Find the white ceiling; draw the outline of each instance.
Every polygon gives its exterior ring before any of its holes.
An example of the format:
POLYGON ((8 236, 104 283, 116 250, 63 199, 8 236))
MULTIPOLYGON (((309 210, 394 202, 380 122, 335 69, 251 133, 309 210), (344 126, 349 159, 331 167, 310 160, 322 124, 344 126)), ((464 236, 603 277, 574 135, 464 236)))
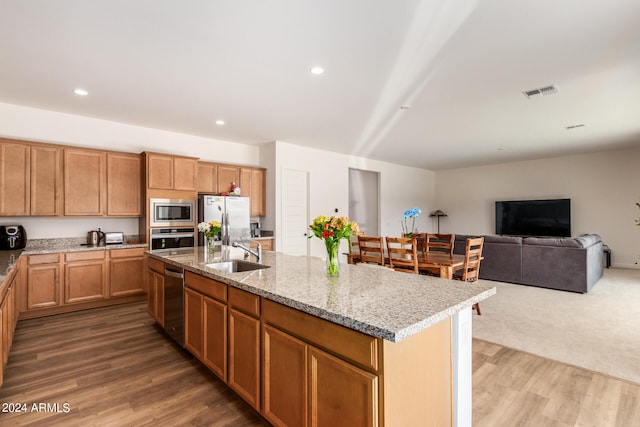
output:
POLYGON ((70 113, 242 143, 257 144, 276 140, 434 170, 619 148, 640 145, 640 1, 636 0, 422 0, 219 0, 73 0, 0 0, 0 102, 70 113), (560 93, 527 100, 522 91, 555 84, 560 93), (320 77, 308 72, 316 64, 326 69, 320 77), (72 92, 80 86, 90 92, 87 97, 79 97, 72 92), (226 126, 215 125, 216 118, 226 120, 226 126), (565 127, 578 124, 586 125, 569 131, 565 127))

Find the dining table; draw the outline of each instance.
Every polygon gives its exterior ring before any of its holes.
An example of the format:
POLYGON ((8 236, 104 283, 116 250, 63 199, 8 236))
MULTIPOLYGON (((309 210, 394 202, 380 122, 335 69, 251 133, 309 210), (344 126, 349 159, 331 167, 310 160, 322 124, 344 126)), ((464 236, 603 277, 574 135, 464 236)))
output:
MULTIPOLYGON (((427 252, 418 252, 418 266, 419 270, 430 271, 434 269, 439 269, 440 275, 441 278, 452 279, 455 272, 463 268, 465 256, 460 254, 452 254, 436 251, 431 251, 427 252)), ((347 257, 348 263, 353 264, 359 262, 360 258, 358 248, 353 248, 352 252, 346 253, 347 257)), ((389 260, 385 249, 385 264, 389 266, 389 260)))

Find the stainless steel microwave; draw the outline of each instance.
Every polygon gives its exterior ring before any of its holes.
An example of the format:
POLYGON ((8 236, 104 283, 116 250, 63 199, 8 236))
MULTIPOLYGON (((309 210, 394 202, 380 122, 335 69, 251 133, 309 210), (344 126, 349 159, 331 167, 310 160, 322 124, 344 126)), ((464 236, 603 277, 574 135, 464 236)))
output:
POLYGON ((196 200, 184 199, 168 199, 152 198, 150 201, 150 227, 157 227, 196 226, 196 200))

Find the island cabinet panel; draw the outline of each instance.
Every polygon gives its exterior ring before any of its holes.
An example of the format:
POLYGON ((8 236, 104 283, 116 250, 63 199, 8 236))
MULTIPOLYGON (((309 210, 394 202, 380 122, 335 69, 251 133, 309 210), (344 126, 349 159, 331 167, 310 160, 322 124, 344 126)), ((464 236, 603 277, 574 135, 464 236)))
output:
POLYGON ((0 215, 11 216, 22 216, 30 214, 30 151, 28 145, 5 142, 0 142, 0 215))
POLYGON ((277 426, 308 426, 308 351, 309 345, 269 325, 265 325, 263 331, 263 414, 268 421, 277 426))
POLYGON ((203 304, 203 295, 186 287, 184 297, 184 308, 185 348, 193 354, 197 358, 202 360, 203 352, 203 326, 204 321, 203 304))
POLYGON ((62 202, 63 198, 62 189, 62 149, 58 147, 31 146, 31 215, 44 216, 54 216, 62 214, 62 202))
POLYGON ((160 326, 164 326, 164 263, 152 259, 148 259, 147 280, 147 311, 156 321, 160 326))
POLYGON ((226 302, 227 298, 227 285, 186 271, 185 276, 185 347, 214 373, 224 381, 227 382, 227 334, 228 314, 226 302))
MULTIPOLYGON (((311 348, 309 353, 310 359, 309 379, 310 391, 310 426, 335 426, 339 425, 352 426, 379 426, 378 391, 378 377, 374 374, 365 371, 342 360, 317 349, 311 348)), ((394 423, 388 425, 404 425, 394 423)), ((405 425, 415 425, 415 423, 405 425)))
POLYGON ((96 216, 104 214, 106 201, 106 152, 64 148, 64 214, 72 216, 96 216))
POLYGON ((123 296, 143 293, 145 291, 144 280, 144 253, 147 248, 134 248, 130 249, 110 250, 109 277, 109 296, 114 297, 123 296))
POLYGON ((83 302, 103 299, 107 297, 106 286, 106 272, 105 251, 90 251, 64 254, 66 262, 64 269, 65 296, 64 301, 65 304, 83 302))
POLYGON ((260 410, 260 378, 261 372, 260 368, 261 334, 260 309, 260 298, 256 296, 235 288, 230 288, 228 296, 229 310, 228 339, 229 343, 228 354, 228 384, 233 389, 248 403, 257 410, 260 410))
POLYGON ((204 297, 203 302, 204 332, 203 330, 204 341, 204 345, 202 361, 208 368, 224 381, 227 381, 227 324, 228 312, 226 304, 221 303, 208 297, 204 297))
POLYGON ((198 162, 197 187, 198 193, 211 194, 217 194, 218 190, 218 179, 217 164, 213 163, 205 162, 198 162))
POLYGON ((452 345, 452 327, 451 318, 446 318, 438 323, 397 343, 383 341, 384 367, 383 395, 384 407, 384 425, 415 425, 415 420, 429 420, 431 425, 444 426, 453 426, 452 345))
POLYGON ((262 307, 264 320, 295 336, 343 357, 364 368, 376 372, 379 367, 380 340, 371 336, 361 333, 271 301, 264 300, 262 307))
POLYGON ((106 179, 107 187, 107 215, 112 216, 134 217, 142 215, 142 174, 141 157, 136 154, 114 153, 107 153, 107 175, 106 179))
POLYGON ((60 271, 59 254, 48 254, 44 255, 29 255, 27 263, 27 310, 34 309, 53 307, 61 305, 61 296, 60 271))

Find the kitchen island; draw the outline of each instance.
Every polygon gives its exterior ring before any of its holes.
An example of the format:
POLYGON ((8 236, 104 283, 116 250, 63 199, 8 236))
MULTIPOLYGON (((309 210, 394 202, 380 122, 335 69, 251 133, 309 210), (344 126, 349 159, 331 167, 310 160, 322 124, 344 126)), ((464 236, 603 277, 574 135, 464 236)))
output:
POLYGON ((269 267, 250 271, 230 273, 206 266, 225 257, 241 258, 241 253, 218 252, 215 259, 208 259, 201 249, 149 252, 149 263, 162 263, 185 269, 185 347, 274 425, 471 425, 471 306, 495 294, 494 287, 402 273, 359 265, 343 265, 338 278, 326 278, 323 259, 291 256, 273 252, 263 252, 262 264, 269 267))

